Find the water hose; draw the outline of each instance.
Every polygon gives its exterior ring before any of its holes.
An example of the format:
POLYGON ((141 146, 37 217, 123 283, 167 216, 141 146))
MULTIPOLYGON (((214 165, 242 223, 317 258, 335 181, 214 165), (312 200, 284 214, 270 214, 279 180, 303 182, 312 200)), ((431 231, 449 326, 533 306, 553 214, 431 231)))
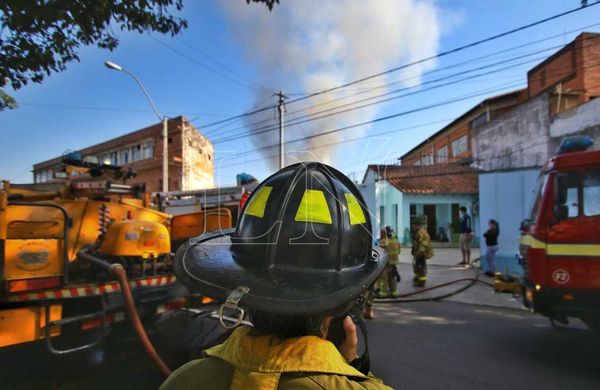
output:
MULTIPOLYGON (((472 287, 474 284, 479 283, 493 287, 493 284, 483 281, 479 279, 480 273, 478 268, 475 268, 477 272, 474 278, 461 278, 427 288, 409 292, 393 298, 378 298, 373 301, 379 303, 389 303, 412 302, 439 301, 458 294, 472 287), (458 283, 461 282, 468 282, 470 283, 452 292, 437 296, 425 298, 412 298, 406 299, 409 297, 458 283)), ((478 261, 480 260, 475 260, 474 263, 478 261)))
POLYGON ((89 254, 88 249, 83 249, 78 254, 79 258, 105 269, 112 275, 116 277, 123 295, 127 312, 132 324, 133 328, 146 352, 154 363, 165 376, 169 376, 171 371, 156 351, 143 326, 136 308, 134 300, 124 267, 120 264, 116 263, 111 263, 89 254))

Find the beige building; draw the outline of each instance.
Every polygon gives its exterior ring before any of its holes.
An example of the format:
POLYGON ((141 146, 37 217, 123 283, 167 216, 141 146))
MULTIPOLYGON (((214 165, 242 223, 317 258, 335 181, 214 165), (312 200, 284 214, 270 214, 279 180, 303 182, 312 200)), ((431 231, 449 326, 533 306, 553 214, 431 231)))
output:
MULTIPOLYGON (((147 192, 162 191, 162 123, 153 125, 95 145, 79 150, 82 157, 93 156, 102 162, 136 170, 137 177, 128 180, 127 184, 144 184, 147 192)), ((200 131, 182 115, 168 120, 169 191, 180 191, 210 188, 214 187, 214 146, 200 131)), ((41 183, 55 180, 55 171, 62 166, 62 157, 57 157, 46 161, 34 164, 33 168, 34 182, 41 183)), ((64 148, 68 149, 69 145, 64 144, 64 148)))

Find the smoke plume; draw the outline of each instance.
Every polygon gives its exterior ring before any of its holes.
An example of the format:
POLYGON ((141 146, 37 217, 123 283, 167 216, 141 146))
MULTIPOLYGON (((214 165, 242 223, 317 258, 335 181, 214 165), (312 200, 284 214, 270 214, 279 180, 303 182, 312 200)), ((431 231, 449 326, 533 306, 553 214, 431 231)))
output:
MULTIPOLYGON (((255 65, 258 71, 256 83, 268 89, 256 93, 254 110, 277 100, 269 98, 274 92, 281 90, 285 93, 309 93, 330 88, 383 71, 390 68, 434 55, 437 51, 440 32, 440 17, 438 8, 432 1, 402 0, 300 0, 294 1, 283 1, 270 12, 261 6, 241 6, 239 1, 227 1, 222 3, 231 25, 231 31, 245 50, 246 59, 255 65)), ((423 72, 435 66, 435 61, 429 61, 383 77, 374 79, 287 106, 287 121, 307 114, 324 115, 333 111, 318 113, 354 101, 383 93, 392 88, 418 85, 423 72)), ((367 132, 368 128, 360 128, 296 142, 286 145, 286 164, 300 160, 318 160, 328 164, 335 160, 336 146, 322 147, 367 132)), ((286 128, 286 142, 311 135, 372 119, 382 107, 378 105, 286 128)), ((246 118, 246 125, 250 132, 260 131, 266 124, 273 125, 275 112, 266 111, 246 118)), ((251 136, 252 142, 258 149, 278 142, 277 130, 251 136)), ((277 154, 277 147, 262 150, 263 157, 271 157, 277 154)), ((269 158, 273 168, 277 166, 277 158, 269 158)))

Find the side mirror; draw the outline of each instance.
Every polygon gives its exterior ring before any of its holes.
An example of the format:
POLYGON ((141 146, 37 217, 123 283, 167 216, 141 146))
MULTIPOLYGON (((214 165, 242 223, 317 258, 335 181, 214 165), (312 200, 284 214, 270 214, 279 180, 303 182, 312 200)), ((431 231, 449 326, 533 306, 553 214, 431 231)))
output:
POLYGON ((563 220, 567 219, 569 216, 569 206, 565 204, 555 204, 553 208, 553 215, 551 220, 551 224, 556 224, 563 220))
POLYGON ((531 220, 529 219, 525 219, 521 222, 520 227, 519 229, 523 235, 525 233, 528 231, 531 224, 531 220))

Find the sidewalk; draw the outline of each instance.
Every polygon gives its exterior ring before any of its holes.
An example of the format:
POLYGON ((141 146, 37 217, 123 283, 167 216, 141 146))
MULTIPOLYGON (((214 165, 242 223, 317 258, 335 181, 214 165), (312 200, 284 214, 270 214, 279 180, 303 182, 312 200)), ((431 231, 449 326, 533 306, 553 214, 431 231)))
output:
MULTIPOLYGON (((428 279, 426 288, 463 278, 474 278, 478 272, 474 269, 465 268, 456 264, 462 260, 460 250, 455 248, 436 248, 434 257, 428 261, 428 279)), ((479 283, 477 283, 466 290, 444 300, 455 302, 520 310, 526 310, 519 299, 507 293, 495 293, 492 287, 479 283)), ((412 257, 410 253, 410 248, 402 248, 398 269, 402 279, 397 289, 400 295, 415 291, 421 288, 412 286, 412 257)), ((415 295, 409 298, 427 298, 447 294, 467 285, 469 282, 465 281, 415 295)), ((472 248, 472 259, 479 259, 479 248, 472 248)), ((481 273, 480 280, 488 282, 494 281, 481 273)))

